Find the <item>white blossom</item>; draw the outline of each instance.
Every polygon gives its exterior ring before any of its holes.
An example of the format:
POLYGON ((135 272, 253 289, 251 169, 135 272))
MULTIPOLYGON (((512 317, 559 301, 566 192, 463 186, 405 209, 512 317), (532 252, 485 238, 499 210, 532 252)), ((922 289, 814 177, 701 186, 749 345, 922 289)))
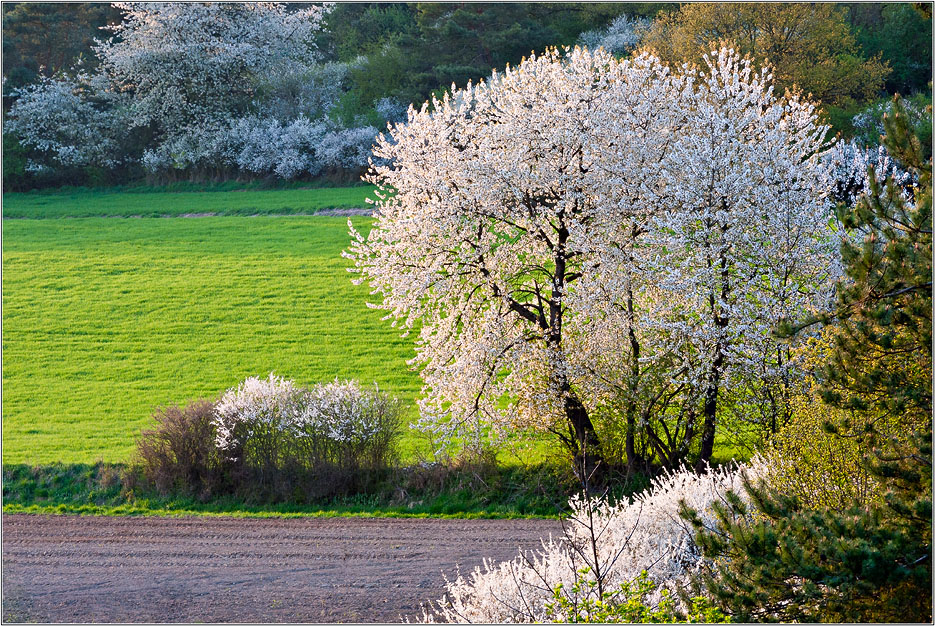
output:
POLYGON ((310 6, 299 11, 288 11, 283 3, 208 3, 139 2, 114 4, 124 12, 123 21, 109 28, 114 37, 97 43, 94 49, 101 62, 101 68, 115 88, 132 96, 133 123, 140 126, 154 124, 165 133, 207 120, 219 121, 251 98, 259 78, 273 71, 296 70, 310 66, 316 57, 312 36, 319 29, 324 10, 319 6, 310 6))
POLYGON ((653 21, 647 18, 632 17, 624 13, 618 16, 603 29, 590 30, 580 34, 578 40, 579 44, 592 50, 603 48, 607 51, 617 56, 625 54, 638 47, 653 21))
MULTIPOLYGON (((716 521, 712 505, 724 501, 726 491, 732 491, 745 501, 748 497, 742 486, 741 471, 755 482, 765 471, 762 463, 757 461, 749 467, 719 468, 700 475, 685 469, 661 475, 649 488, 628 502, 589 501, 579 497, 570 499, 571 512, 564 524, 564 536, 543 540, 541 550, 521 554, 513 560, 497 563, 487 561, 468 575, 461 575, 446 584, 446 594, 429 609, 423 608, 422 622, 523 623, 558 621, 571 621, 568 615, 549 615, 545 609, 559 583, 567 590, 577 581, 595 579, 595 572, 600 571, 604 590, 611 590, 638 577, 643 570, 662 589, 673 591, 703 565, 703 556, 693 540, 693 529, 678 516, 680 501, 695 510, 706 527, 713 527, 716 521), (579 573, 585 567, 589 568, 588 575, 579 573)), ((597 597, 596 589, 583 592, 597 597)))
POLYGON ((355 231, 348 255, 379 300, 373 304, 406 330, 420 329, 415 360, 424 380, 421 425, 445 436, 488 423, 501 432, 534 427, 564 436, 581 416, 581 402, 590 414, 626 395, 640 398, 639 418, 644 426, 676 418, 674 440, 652 448, 670 466, 678 465, 699 431, 697 404, 756 377, 781 375, 789 366, 771 332, 780 319, 800 316, 823 305, 835 272, 830 168, 821 158, 825 131, 812 104, 774 96, 768 72, 754 73, 749 63, 727 48, 712 53, 705 72, 686 67, 674 71, 647 53, 622 61, 606 52, 579 50, 542 54, 410 112, 407 121, 379 138, 369 180, 377 185, 376 222, 366 239, 355 231))
POLYGON ((890 178, 898 185, 908 188, 913 181, 910 173, 902 170, 882 145, 872 148, 863 147, 857 142, 853 140, 845 142, 841 141, 836 143, 821 156, 832 170, 835 185, 833 198, 838 202, 853 205, 862 194, 870 193, 869 171, 872 166, 876 182, 882 184, 890 178))
POLYGON ((306 388, 296 386, 295 382, 270 374, 268 380, 250 376, 237 386, 226 391, 216 405, 214 422, 217 430, 217 447, 224 452, 234 453, 259 432, 276 432, 287 436, 293 440, 324 438, 338 444, 364 445, 371 440, 392 431, 390 422, 396 418, 396 401, 381 393, 376 385, 372 388, 363 388, 355 381, 337 381, 306 388))
MULTIPOLYGON (((92 75, 80 74, 75 77, 41 78, 39 83, 15 91, 11 94, 15 99, 10 111, 5 130, 16 133, 24 144, 34 147, 51 163, 61 166, 78 166, 93 165, 112 167, 120 163, 119 139, 127 122, 126 117, 116 101, 118 97, 105 91, 92 75)), ((45 163, 29 163, 32 170, 49 164, 45 163)))

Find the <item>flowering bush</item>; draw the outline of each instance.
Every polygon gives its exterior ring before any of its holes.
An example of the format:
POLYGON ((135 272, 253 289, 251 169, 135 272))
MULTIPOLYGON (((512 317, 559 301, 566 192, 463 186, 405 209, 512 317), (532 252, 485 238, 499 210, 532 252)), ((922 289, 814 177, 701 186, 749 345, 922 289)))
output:
MULTIPOLYGON (((94 46, 100 67, 95 74, 79 71, 74 77, 46 78, 34 86, 14 91, 7 136, 19 138, 32 152, 26 171, 51 173, 59 169, 92 165, 107 168, 140 164, 151 174, 164 175, 183 170, 216 176, 237 172, 288 179, 318 175, 323 171, 358 174, 366 168, 377 129, 357 119, 338 124, 330 113, 347 89, 347 72, 361 62, 320 64, 313 40, 327 7, 312 6, 293 11, 280 3, 182 3, 119 3, 115 6, 124 13, 123 21, 108 28, 115 36, 94 46)), ((406 117, 397 102, 381 101, 381 110, 395 120, 406 117)))
POLYGON ((664 590, 671 591, 702 565, 702 556, 692 538, 692 529, 678 516, 681 501, 698 512, 702 519, 711 524, 715 521, 713 505, 724 500, 729 489, 743 498, 741 471, 755 480, 763 471, 762 466, 756 462, 753 466, 713 469, 704 474, 683 470, 664 474, 653 481, 651 487, 629 502, 613 504, 605 501, 574 497, 570 502, 572 511, 564 526, 564 537, 543 541, 543 548, 535 553, 521 554, 513 560, 495 565, 487 562, 468 577, 461 576, 447 583, 447 593, 434 610, 423 609, 423 621, 503 622, 577 621, 583 616, 562 613, 563 609, 607 601, 608 596, 642 575, 652 584, 654 593, 640 599, 653 605, 665 600, 664 590), (563 602, 556 601, 555 594, 560 585, 563 602))
POLYGON ((124 130, 126 120, 122 117, 119 107, 112 106, 116 96, 105 92, 93 77, 81 75, 75 78, 50 79, 45 77, 38 83, 13 92, 15 98, 5 130, 21 137, 23 144, 34 149, 36 160, 32 159, 26 165, 27 171, 39 171, 44 168, 82 166, 92 164, 114 167, 121 161, 117 138, 124 130))
MULTIPOLYGON (((614 591, 605 591, 602 598, 585 598, 575 601, 581 594, 582 582, 572 586, 571 594, 566 593, 563 585, 559 584, 554 591, 554 602, 547 604, 547 615, 556 622, 582 623, 677 623, 681 622, 696 623, 725 623, 729 621, 724 613, 712 605, 709 599, 703 596, 697 596, 690 599, 687 614, 678 608, 665 589, 660 592, 661 599, 654 603, 650 598, 657 590, 657 585, 649 580, 644 570, 635 580, 622 583, 614 591)), ((586 585, 593 589, 596 583, 589 580, 586 585)), ((585 568, 579 573, 586 574, 590 571, 585 568)))
POLYGON ((388 467, 393 457, 395 439, 399 431, 400 404, 375 387, 363 388, 355 381, 337 381, 308 388, 299 387, 292 381, 270 374, 268 379, 248 378, 237 387, 228 390, 216 405, 217 447, 238 467, 263 488, 295 475, 315 477, 314 485, 307 486, 317 495, 363 486, 371 478, 388 467))
POLYGON ((615 56, 619 56, 628 53, 639 45, 651 26, 653 21, 647 18, 633 17, 626 14, 620 14, 605 29, 592 30, 581 33, 578 40, 580 44, 592 50, 601 47, 615 56))
MULTIPOLYGON (((853 117, 852 122, 860 143, 872 146, 879 145, 880 137, 885 134, 883 120, 885 116, 892 115, 894 111, 892 98, 885 98, 869 106, 853 117)), ((910 123, 916 127, 923 127, 927 124, 928 135, 931 131, 931 113, 926 111, 927 105, 931 105, 931 98, 922 94, 901 101, 903 105, 903 113, 908 116, 910 123)))

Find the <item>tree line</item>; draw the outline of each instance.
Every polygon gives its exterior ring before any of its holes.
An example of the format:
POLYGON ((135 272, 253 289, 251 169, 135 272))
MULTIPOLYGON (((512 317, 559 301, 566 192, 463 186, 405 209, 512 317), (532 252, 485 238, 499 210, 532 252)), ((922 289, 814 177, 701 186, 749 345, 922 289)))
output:
POLYGON ((460 87, 551 46, 601 46, 619 57, 648 46, 667 62, 700 61, 699 41, 724 39, 760 63, 769 59, 778 91, 794 86, 820 102, 834 129, 872 144, 878 143, 886 94, 927 92, 931 63, 931 17, 924 5, 892 4, 712 4, 640 3, 618 4, 552 3, 346 3, 325 10, 303 3, 288 3, 272 9, 222 4, 160 8, 145 3, 75 4, 10 3, 3 7, 4 83, 4 180, 8 189, 67 184, 110 184, 143 180, 260 178, 356 180, 366 168, 371 143, 387 123, 404 122, 408 105, 418 106, 455 85, 460 87), (222 58, 266 10, 283 27, 266 56, 222 58), (223 78, 191 74, 192 66, 171 61, 181 50, 170 34, 174 27, 186 42, 183 55, 217 71, 221 63, 237 61, 223 78), (306 48, 300 62, 293 49, 286 69, 281 42, 295 42, 300 35, 306 48), (148 11, 166 26, 144 32, 133 25, 148 11), (149 63, 159 65, 160 83, 136 82, 149 63), (207 40, 198 19, 227 22, 207 40), (164 120, 141 108, 146 100, 163 106, 164 120), (297 16, 305 16, 307 29, 293 33, 297 16), (132 49, 138 69, 126 66, 132 49))

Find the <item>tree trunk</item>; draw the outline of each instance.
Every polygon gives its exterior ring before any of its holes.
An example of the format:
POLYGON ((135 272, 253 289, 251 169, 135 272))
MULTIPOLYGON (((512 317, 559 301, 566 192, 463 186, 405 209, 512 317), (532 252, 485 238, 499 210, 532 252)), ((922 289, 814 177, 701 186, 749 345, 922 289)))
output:
POLYGON ((711 374, 705 394, 704 407, 704 420, 702 429, 700 454, 696 464, 696 470, 703 471, 709 462, 713 452, 716 424, 717 401, 720 379, 720 369, 723 363, 723 355, 719 345, 712 366, 711 374))
MULTIPOLYGON (((702 471, 707 467, 713 452, 716 424, 717 400, 721 376, 721 371, 724 361, 724 346, 722 342, 722 337, 719 337, 715 346, 714 359, 712 363, 708 378, 708 385, 705 391, 704 412, 704 420, 701 436, 701 450, 696 466, 696 471, 702 471)), ((721 330, 725 329, 730 321, 728 315, 720 309, 720 302, 725 302, 730 291, 729 274, 726 256, 722 252, 719 256, 720 276, 720 297, 718 302, 713 293, 708 297, 715 325, 721 330)), ((722 226, 722 233, 727 231, 722 226)))
POLYGON ((571 451, 574 457, 574 464, 576 473, 583 484, 587 485, 595 483, 600 484, 606 468, 600 449, 600 445, 595 429, 586 409, 576 395, 570 389, 565 391, 564 409, 569 426, 573 447, 571 451))
POLYGON ((629 318, 628 336, 631 348, 630 397, 627 401, 625 447, 628 473, 643 470, 644 460, 636 453, 635 446, 637 402, 637 396, 639 387, 640 367, 639 363, 640 353, 640 345, 634 330, 634 321, 635 317, 632 288, 628 288, 627 307, 629 318))

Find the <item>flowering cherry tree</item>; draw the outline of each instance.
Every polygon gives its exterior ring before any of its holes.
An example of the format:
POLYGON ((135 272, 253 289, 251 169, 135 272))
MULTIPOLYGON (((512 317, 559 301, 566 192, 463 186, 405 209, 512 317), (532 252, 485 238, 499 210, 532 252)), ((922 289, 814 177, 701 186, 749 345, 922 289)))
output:
POLYGON ((368 180, 378 185, 376 221, 367 238, 355 231, 348 255, 382 301, 376 304, 407 329, 420 328, 416 360, 424 376, 423 423, 441 430, 487 422, 500 430, 533 426, 553 431, 588 469, 601 458, 593 411, 624 398, 628 460, 637 455, 636 438, 644 433, 647 452, 672 467, 684 461, 692 444, 701 462, 711 457, 720 395, 728 384, 785 367, 770 330, 778 320, 821 299, 820 285, 831 270, 829 175, 821 158, 824 132, 811 105, 774 96, 766 73, 754 74, 749 64, 727 49, 711 55, 706 72, 685 68, 674 72, 647 53, 621 62, 605 52, 576 49, 563 55, 554 50, 424 106, 378 141, 375 153, 388 163, 373 166, 368 180))
POLYGON ((116 3, 124 13, 123 21, 109 28, 115 36, 98 44, 95 49, 103 70, 116 90, 132 94, 135 122, 140 125, 154 124, 162 131, 174 131, 192 124, 223 118, 243 108, 251 97, 259 79, 274 70, 281 73, 284 67, 300 69, 310 66, 316 56, 311 38, 319 29, 324 10, 319 5, 291 12, 281 3, 116 3))
POLYGON ((618 64, 608 55, 576 51, 564 59, 554 50, 464 89, 409 114, 408 122, 379 139, 374 153, 391 163, 374 166, 368 180, 380 186, 377 223, 366 239, 355 231, 350 256, 383 300, 380 305, 409 328, 421 325, 417 362, 422 364, 426 393, 420 407, 425 418, 453 427, 484 418, 499 427, 542 426, 556 433, 579 458, 599 456, 594 427, 576 389, 576 356, 568 353, 563 328, 574 311, 568 304, 593 255, 595 215, 600 209, 590 193, 597 172, 590 134, 601 96, 618 64))
POLYGON ((767 69, 755 74, 749 61, 742 60, 732 50, 722 49, 706 58, 708 71, 698 74, 691 89, 683 91, 680 107, 691 111, 687 132, 681 132, 666 155, 653 215, 644 243, 648 252, 642 259, 643 279, 659 291, 645 314, 645 326, 663 331, 670 341, 669 350, 683 357, 681 377, 700 396, 702 415, 699 463, 709 460, 713 449, 719 398, 726 386, 745 386, 784 374, 790 365, 787 350, 771 336, 778 323, 799 311, 817 310, 829 295, 830 279, 834 274, 835 242, 828 227, 832 218, 831 173, 821 158, 827 128, 819 124, 816 107, 793 96, 783 99, 774 98, 767 69))

